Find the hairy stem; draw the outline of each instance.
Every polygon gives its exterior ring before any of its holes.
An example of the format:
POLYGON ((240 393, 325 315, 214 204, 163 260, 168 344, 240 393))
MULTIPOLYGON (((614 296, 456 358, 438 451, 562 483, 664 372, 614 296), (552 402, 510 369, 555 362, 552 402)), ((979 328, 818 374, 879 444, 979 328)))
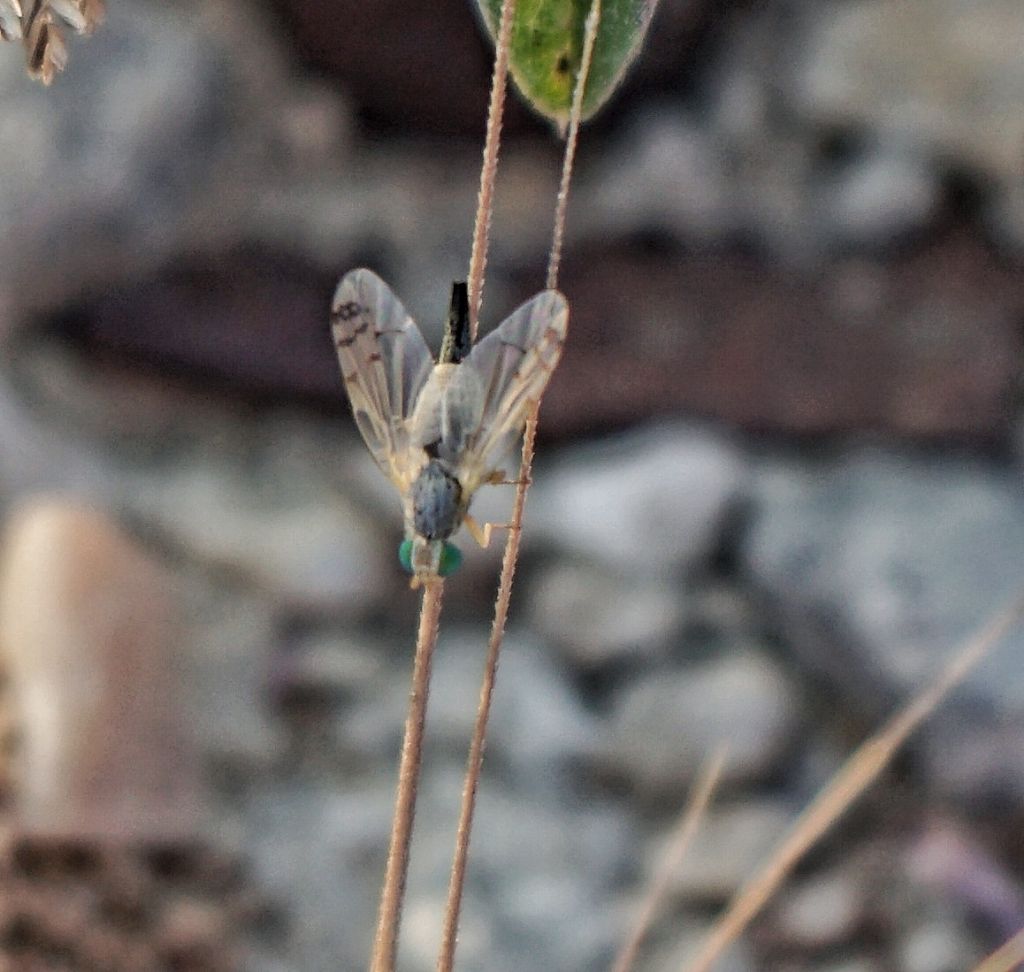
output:
MULTIPOLYGON (((436 969, 440 972, 452 972, 472 827, 496 672, 509 609, 513 580, 518 558, 523 512, 531 476, 539 405, 538 401, 533 403, 525 425, 519 476, 503 559, 494 617, 482 681, 478 710, 469 752, 440 949, 436 969)), ((556 206, 554 240, 549 261, 548 286, 553 288, 552 275, 557 278, 559 254, 564 228, 566 205, 585 86, 600 19, 600 0, 594 0, 586 25, 583 55, 576 80, 560 189, 556 206)), ((499 51, 509 43, 503 29, 499 29, 499 51)), ((502 9, 502 28, 509 27, 505 22, 509 4, 507 0, 502 9)), ((473 308, 473 289, 470 281, 470 303, 473 308)))
MULTIPOLYGON (((432 657, 436 642, 442 603, 443 583, 428 583, 423 593, 409 709, 407 714, 389 851, 378 914, 378 919, 370 970, 374 972, 393 972, 405 889, 422 753, 422 745, 432 657)), ((504 0, 498 34, 479 191, 468 277, 468 286, 471 340, 476 338, 486 260, 507 79, 509 44, 516 0, 504 0)))
POLYGON ((478 329, 493 203, 507 81, 509 49, 516 0, 503 0, 496 42, 496 51, 486 129, 480 184, 468 276, 468 283, 471 339, 475 341, 478 329))
POLYGON ((432 659, 437 639, 443 592, 443 581, 433 581, 426 584, 423 591, 411 688, 399 768, 399 774, 389 850, 378 913, 378 919, 370 968, 371 972, 394 972, 399 929, 406 882, 422 754, 422 747, 432 659))
POLYGON ((569 192, 574 165, 584 95, 601 16, 601 0, 593 0, 585 25, 585 32, 580 67, 574 89, 559 189, 556 204, 552 241, 549 257, 546 283, 547 289, 557 289, 558 275, 562 253, 569 192))
MULTIPOLYGON (((501 570, 499 588, 479 699, 477 715, 468 757, 445 915, 437 967, 438 972, 451 972, 454 960, 458 923, 464 886, 470 838, 486 739, 486 728, 489 717, 499 655, 509 608, 512 583, 517 561, 526 489, 519 488, 516 493, 501 570)), ((537 420, 535 408, 526 423, 520 481, 526 480, 530 475, 537 420)))

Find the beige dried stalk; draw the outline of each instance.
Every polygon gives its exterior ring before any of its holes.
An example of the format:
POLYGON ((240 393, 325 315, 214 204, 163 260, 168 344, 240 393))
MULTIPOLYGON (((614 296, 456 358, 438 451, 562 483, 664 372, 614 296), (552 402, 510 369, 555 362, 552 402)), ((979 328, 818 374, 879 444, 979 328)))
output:
POLYGON ((669 846, 638 910, 633 926, 612 966, 612 972, 632 972, 642 945, 655 918, 667 898, 672 879, 679 871, 682 861, 705 814, 721 774, 725 759, 725 751, 722 747, 702 768, 669 846))
POLYGON ((102 21, 105 13, 103 0, 0 0, 0 37, 4 40, 21 40, 25 49, 27 70, 31 77, 49 86, 57 73, 65 68, 67 61, 67 50, 60 24, 66 25, 79 34, 89 35, 102 21))
POLYGON ((878 777, 908 738, 948 695, 1024 615, 1024 595, 1024 592, 958 649, 937 676, 878 732, 863 743, 800 816, 769 860, 748 881, 713 928, 695 957, 681 967, 684 972, 708 972, 777 890, 803 856, 878 777))
POLYGON ((984 959, 972 972, 1012 972, 1021 968, 1024 963, 1024 928, 984 959))

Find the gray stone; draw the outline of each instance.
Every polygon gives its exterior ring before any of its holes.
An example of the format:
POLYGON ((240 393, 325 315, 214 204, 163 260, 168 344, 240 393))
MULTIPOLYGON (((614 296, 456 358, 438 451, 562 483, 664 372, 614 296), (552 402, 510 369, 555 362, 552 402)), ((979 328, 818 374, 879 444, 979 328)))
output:
POLYGON ((262 787, 249 796, 245 810, 244 837, 254 875, 271 899, 282 903, 286 923, 289 965, 295 969, 358 968, 364 966, 370 953, 378 894, 387 846, 394 781, 366 784, 351 779, 343 792, 290 779, 286 786, 262 787))
POLYGON ((620 932, 614 916, 612 889, 637 852, 629 830, 621 817, 565 793, 557 802, 527 798, 522 791, 502 790, 492 785, 482 788, 470 872, 481 888, 501 889, 495 898, 495 958, 479 962, 478 969, 528 965, 565 971, 606 968, 620 932))
POLYGON ((52 309, 91 288, 128 280, 174 256, 238 239, 255 198, 254 184, 286 179, 303 140, 294 130, 296 117, 309 99, 302 87, 290 84, 287 67, 250 4, 223 3, 215 8, 141 0, 114 10, 89 41, 77 44, 67 70, 48 90, 26 78, 20 52, 5 48, 0 68, 6 107, 0 129, 0 159, 9 176, 0 211, 5 231, 0 249, 0 289, 5 300, 20 310, 52 309), (278 152, 266 151, 276 141, 278 152))
POLYGON ((387 663, 383 646, 371 643, 369 639, 318 631, 301 639, 276 660, 275 682, 280 690, 345 699, 368 691, 380 681, 387 663))
POLYGON ((969 832, 962 821, 932 817, 928 819, 913 843, 904 853, 905 881, 911 894, 927 898, 930 907, 953 910, 959 920, 949 922, 953 926, 965 926, 972 918, 979 926, 989 928, 997 938, 1004 940, 1017 933, 1024 924, 1024 889, 1005 861, 990 850, 980 839, 969 832))
MULTIPOLYGON (((662 940, 653 942, 649 949, 650 954, 641 959, 638 968, 646 972, 678 972, 687 968, 687 962, 694 958, 710 931, 710 926, 699 925, 691 919, 681 919, 673 914, 671 919, 660 922, 660 934, 654 933, 662 940)), ((752 949, 743 937, 725 951, 714 966, 716 972, 758 972, 759 968, 752 949)))
POLYGON ((274 610, 265 601, 248 593, 213 588, 200 576, 193 576, 186 588, 186 605, 190 623, 185 678, 188 688, 189 720, 210 765, 237 774, 231 779, 265 770, 283 753, 284 740, 267 707, 271 655, 277 636, 274 610))
POLYGON ((844 863, 834 870, 802 880, 790 889, 783 892, 775 908, 775 930, 788 942, 798 947, 817 949, 851 940, 864 913, 865 888, 862 877, 844 863))
POLYGON ((625 776, 639 791, 680 799, 700 765, 719 745, 728 747, 722 780, 732 782, 759 780, 771 774, 783 759, 800 721, 796 693, 780 671, 761 652, 749 648, 732 655, 669 671, 657 670, 642 675, 617 692, 602 753, 603 762, 611 772, 625 776))
MULTIPOLYGON (((523 785, 561 788, 560 780, 569 778, 573 767, 593 756, 594 721, 583 709, 566 676, 544 648, 513 632, 504 640, 490 713, 485 773, 521 781, 523 785)), ((482 628, 473 633, 467 629, 442 632, 434 657, 427 720, 427 758, 452 759, 458 766, 464 761, 476 716, 489 630, 482 628)), ((339 714, 335 731, 341 745, 368 758, 396 753, 407 709, 409 670, 391 671, 385 681, 365 690, 360 699, 339 714)))
POLYGON ((1024 237, 1012 197, 1018 190, 1018 157, 1024 126, 1016 111, 1024 81, 1013 40, 1021 32, 1022 14, 1014 0, 983 0, 966 8, 955 0, 922 0, 894 5, 880 0, 856 0, 835 6, 804 2, 764 4, 736 19, 710 69, 705 141, 714 146, 731 201, 731 219, 723 219, 718 232, 730 232, 730 224, 762 240, 776 253, 814 265, 826 250, 851 243, 877 247, 908 233, 927 230, 942 203, 942 186, 951 173, 978 175, 990 221, 1011 243, 1024 237))
POLYGON ((975 966, 982 953, 974 944, 960 923, 937 917, 926 921, 905 932, 898 951, 899 959, 898 967, 905 972, 958 972, 975 966))
MULTIPOLYGON (((623 817, 584 797, 575 766, 589 757, 593 727, 562 672, 541 647, 513 632, 506 640, 499 669, 472 844, 458 967, 473 970, 518 967, 529 955, 529 964, 557 970, 602 969, 616 940, 617 923, 610 919, 615 885, 635 857, 635 841, 623 817)), ((402 947, 403 964, 414 969, 432 969, 448 877, 467 746, 478 698, 487 630, 443 630, 436 651, 426 729, 425 768, 420 787, 402 947)), ((337 745, 360 758, 352 764, 372 771, 390 790, 408 695, 408 666, 395 666, 342 709, 336 724, 337 745)))
MULTIPOLYGON (((676 901, 723 904, 766 861, 795 818, 795 814, 783 806, 767 801, 713 807, 701 821, 690 846, 681 863, 670 879, 670 893, 676 901)), ((659 837, 650 847, 646 856, 646 869, 649 875, 657 873, 667 848, 667 838, 659 837)))
POLYGON ((56 489, 82 495, 125 516, 189 558, 230 574, 289 607, 358 613, 388 595, 398 576, 385 526, 349 498, 351 477, 346 471, 349 453, 362 456, 363 446, 352 436, 339 436, 337 423, 309 423, 284 409, 255 416, 233 408, 215 409, 208 400, 166 392, 151 394, 144 384, 103 388, 103 372, 42 346, 20 363, 17 388, 0 377, 0 444, 19 460, 0 473, 0 502, 31 490, 56 489), (105 422, 114 407, 148 416, 143 422, 105 422), (55 400, 47 392, 58 383, 63 389, 55 400))
POLYGON ((759 614, 747 591, 739 587, 732 579, 713 577, 703 578, 686 589, 686 638, 699 639, 706 647, 717 646, 729 647, 757 638, 761 627, 759 614))
POLYGON ((540 573, 530 584, 529 607, 532 623, 543 636, 561 650, 572 663, 583 668, 593 668, 616 662, 648 662, 665 654, 672 635, 679 629, 687 610, 686 597, 681 586, 646 576, 637 577, 623 571, 613 572, 590 563, 561 562, 540 573))
MULTIPOLYGON (((614 885, 635 852, 630 831, 618 816, 562 794, 543 797, 491 781, 481 787, 461 925, 458 966, 471 971, 518 967, 529 958, 529 965, 561 972, 604 968, 617 934, 616 924, 608 919, 614 885)), ((395 770, 388 768, 369 780, 347 779, 343 792, 290 780, 286 787, 258 788, 247 801, 245 828, 256 863, 256 875, 272 895, 289 904, 289 958, 301 969, 356 968, 366 963, 389 829, 395 770)), ((461 781, 461 765, 430 761, 421 781, 401 945, 402 966, 424 972, 434 967, 451 857, 461 781)))
POLYGON ((317 491, 308 480, 296 479, 290 462, 279 462, 270 441, 258 472, 247 462, 235 462, 231 456, 213 457, 140 475, 123 500, 133 516, 138 517, 189 556, 220 570, 225 570, 286 603, 304 608, 364 608, 382 593, 390 551, 377 530, 343 495, 317 491))
POLYGON ((912 227, 923 226, 936 211, 940 193, 939 181, 926 159, 900 146, 886 145, 855 159, 831 180, 825 180, 821 188, 821 205, 828 212, 834 235, 839 241, 878 246, 888 244, 912 227))
POLYGON ((880 0, 858 0, 833 7, 817 8, 808 35, 801 40, 806 55, 796 77, 800 107, 819 123, 853 125, 879 133, 881 138, 912 141, 1000 179, 1017 182, 1024 123, 1017 108, 1024 95, 1024 71, 1016 41, 1024 30, 1024 11, 1015 0, 982 0, 966 6, 956 0, 912 0, 894 5, 880 0))
POLYGON ((594 202, 574 216, 575 235, 597 237, 603 234, 627 235, 640 232, 662 231, 683 240, 719 239, 733 227, 733 189, 722 149, 696 121, 684 118, 674 104, 645 109, 593 170, 584 172, 576 190, 594 202))
MULTIPOLYGON (((954 647, 1003 608, 1024 585, 1024 502, 1016 472, 1007 466, 979 460, 905 455, 865 448, 819 463, 768 462, 758 477, 753 524, 742 551, 745 566, 759 586, 775 600, 789 641, 812 670, 825 674, 852 704, 876 719, 935 675, 954 647)), ((1017 663, 1022 633, 1017 629, 976 668, 932 720, 928 730, 937 778, 962 793, 1024 788, 1024 761, 1012 740, 1024 722, 1024 669, 1017 663)))
POLYGON ((103 505, 109 490, 110 478, 100 458, 81 441, 43 421, 21 399, 6 375, 0 375, 0 447, 7 456, 16 457, 16 461, 0 464, 0 502, 6 505, 18 496, 39 491, 59 491, 66 494, 86 496, 103 505))
POLYGON ((753 12, 730 37, 717 69, 718 75, 709 96, 711 104, 707 122, 731 177, 730 193, 734 225, 787 258, 816 258, 829 235, 825 210, 816 194, 819 186, 815 155, 804 130, 785 110, 779 111, 780 83, 788 74, 788 65, 780 63, 768 39, 779 37, 778 13, 766 8, 753 12))
POLYGON ((610 570, 653 576, 698 565, 718 543, 722 517, 744 488, 746 468, 737 450, 728 440, 713 433, 683 425, 666 425, 586 448, 562 452, 556 465, 538 464, 529 501, 527 544, 544 540, 570 556, 590 560, 610 570))
MULTIPOLYGON (((488 735, 490 751, 520 777, 532 775, 571 775, 572 769, 592 755, 595 732, 594 720, 584 709, 562 666, 555 661, 545 646, 514 635, 505 638, 499 663, 488 735)), ((438 660, 436 690, 432 697, 439 719, 446 709, 449 717, 445 720, 464 748, 471 726, 468 712, 475 718, 485 647, 483 638, 463 635, 459 651, 453 642, 450 653, 438 660), (456 706, 464 721, 460 728, 455 718, 456 706)))
POLYGON ((818 966, 820 972, 881 972, 884 967, 879 963, 869 958, 856 956, 831 962, 818 966))
POLYGON ((397 760, 400 749, 409 696, 409 681, 412 671, 412 640, 410 640, 408 665, 404 668, 389 668, 382 672, 380 678, 366 685, 359 697, 340 709, 333 727, 334 744, 340 753, 364 766, 378 764, 387 765, 397 760))

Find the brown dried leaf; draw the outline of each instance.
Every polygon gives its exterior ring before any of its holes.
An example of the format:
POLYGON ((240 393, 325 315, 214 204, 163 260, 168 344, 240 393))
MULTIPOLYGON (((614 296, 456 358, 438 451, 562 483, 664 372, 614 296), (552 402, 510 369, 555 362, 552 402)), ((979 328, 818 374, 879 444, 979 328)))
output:
POLYGON ((67 50, 63 36, 57 24, 64 23, 80 34, 90 34, 102 20, 105 12, 103 0, 28 0, 24 8, 20 0, 0 0, 0 38, 6 40, 21 39, 26 50, 27 69, 30 76, 49 86, 56 74, 64 69, 67 61, 67 50))
POLYGON ((0 0, 0 38, 7 40, 20 39, 22 34, 21 23, 22 12, 19 0, 0 0))
POLYGON ((62 35, 52 21, 52 15, 48 10, 41 13, 31 21, 24 37, 26 52, 28 73, 33 78, 42 81, 44 85, 49 85, 56 74, 65 68, 67 60, 67 49, 62 35))
POLYGON ((81 34, 90 34, 102 20, 104 15, 104 6, 102 0, 49 0, 48 5, 55 15, 61 19, 81 34))
POLYGON ((80 4, 85 23, 83 30, 83 34, 90 34, 103 20, 105 16, 105 6, 103 0, 80 0, 80 4))

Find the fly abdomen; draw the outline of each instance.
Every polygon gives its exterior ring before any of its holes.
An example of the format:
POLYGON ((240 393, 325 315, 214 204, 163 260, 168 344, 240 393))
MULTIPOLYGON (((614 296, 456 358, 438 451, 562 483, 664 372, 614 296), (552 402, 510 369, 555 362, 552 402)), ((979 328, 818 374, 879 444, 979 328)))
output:
POLYGON ((450 307, 438 360, 442 364, 447 363, 458 364, 470 353, 472 342, 471 338, 467 283, 455 281, 452 286, 450 307))
POLYGON ((460 503, 462 490, 459 481, 446 470, 438 459, 430 459, 420 472, 411 488, 414 528, 417 534, 429 540, 445 539, 453 534, 461 523, 460 503))

